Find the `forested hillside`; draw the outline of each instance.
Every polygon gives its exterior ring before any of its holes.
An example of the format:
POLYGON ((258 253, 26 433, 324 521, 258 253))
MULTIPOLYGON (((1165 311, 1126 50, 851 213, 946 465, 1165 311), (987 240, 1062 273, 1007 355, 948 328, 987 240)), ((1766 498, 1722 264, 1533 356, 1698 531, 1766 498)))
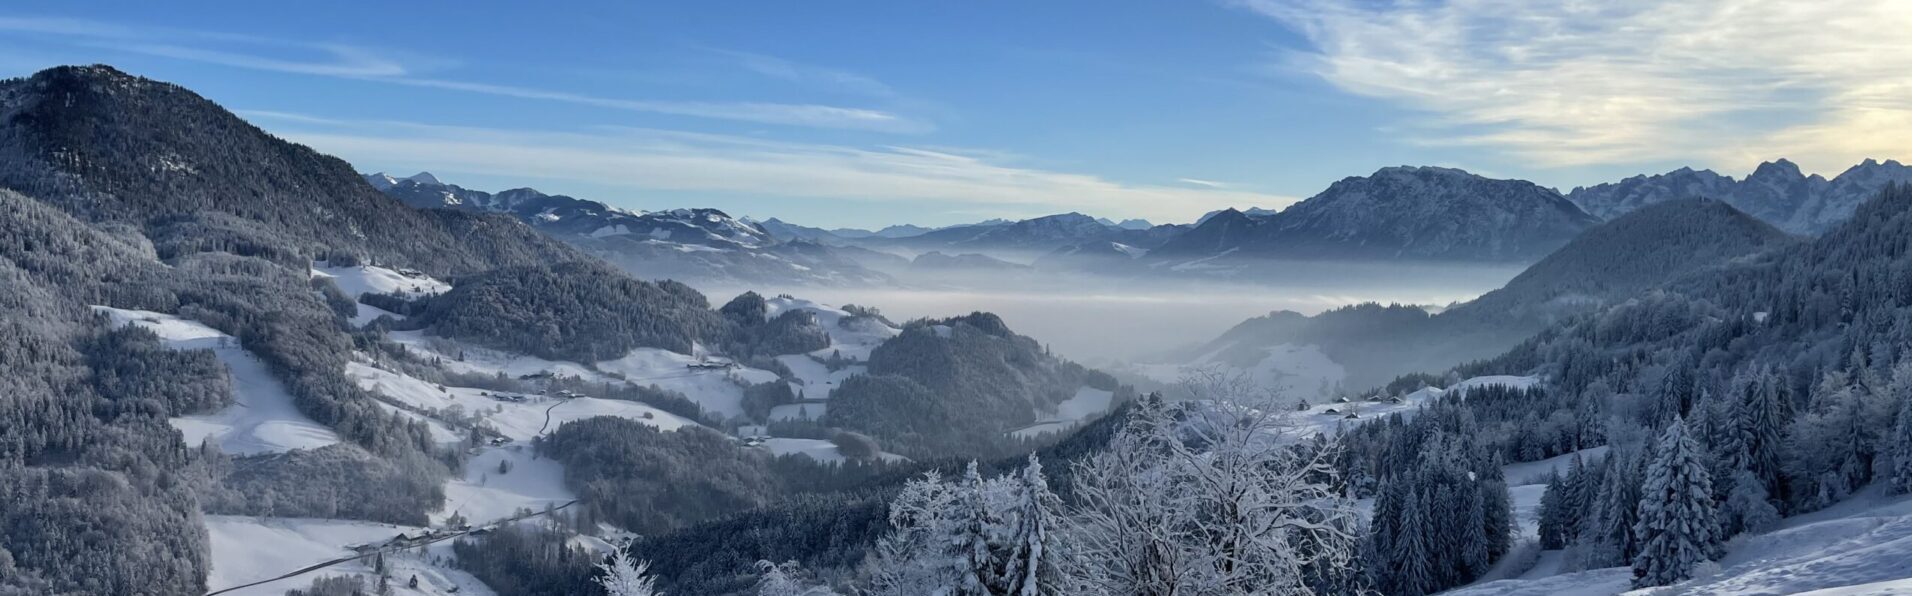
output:
POLYGON ((1051 410, 1085 386, 1112 391, 1118 388, 1113 378, 1052 355, 1032 338, 1015 334, 995 314, 973 313, 965 316, 912 322, 898 336, 875 349, 870 356, 867 375, 852 377, 834 392, 824 423, 874 435, 890 450, 914 457, 960 454, 993 454, 1004 442, 1004 433, 1035 422, 1040 411, 1051 410))
POLYGON ((367 185, 344 161, 277 139, 186 89, 96 65, 49 68, 31 77, 0 82, 0 112, 6 115, 0 131, 0 184, 60 207, 87 222, 123 222, 148 233, 163 259, 211 250, 264 258, 295 266, 324 253, 378 258, 438 274, 467 273, 498 266, 579 260, 576 252, 506 217, 410 209, 367 185))
POLYGON ((1346 383, 1352 390, 1377 386, 1403 373, 1440 371, 1467 361, 1492 357, 1561 320, 1623 302, 1682 278, 1721 267, 1793 242, 1786 234, 1717 200, 1687 199, 1654 204, 1589 230, 1519 274, 1502 288, 1434 314, 1415 306, 1365 304, 1335 309, 1310 317, 1282 311, 1244 322, 1194 352, 1215 354, 1218 361, 1247 369, 1267 357, 1266 348, 1283 344, 1316 346, 1349 371, 1346 383))
POLYGON ((1895 185, 1859 208, 1851 221, 1817 239, 1675 282, 1667 290, 1553 327, 1506 354, 1463 370, 1539 373, 1567 400, 1496 402, 1526 410, 1524 426, 1559 417, 1591 430, 1575 448, 1605 443, 1612 454, 1596 465, 1579 466, 1550 485, 1540 518, 1543 544, 1566 551, 1578 569, 1631 565, 1634 586, 1662 585, 1694 576, 1696 563, 1719 556, 1727 539, 1738 533, 1769 531, 1779 517, 1827 508, 1875 482, 1902 492, 1912 474, 1912 400, 1906 399, 1912 364, 1906 364, 1912 326, 1912 190, 1895 185))

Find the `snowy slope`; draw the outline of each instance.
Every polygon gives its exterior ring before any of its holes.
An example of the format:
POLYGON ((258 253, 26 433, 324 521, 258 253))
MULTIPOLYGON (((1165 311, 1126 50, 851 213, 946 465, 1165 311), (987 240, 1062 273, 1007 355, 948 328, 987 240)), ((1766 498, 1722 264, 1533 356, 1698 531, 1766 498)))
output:
MULTIPOLYGON (((846 457, 841 454, 835 444, 829 441, 816 439, 784 438, 770 438, 760 447, 776 456, 795 455, 803 455, 818 461, 828 463, 838 463, 846 461, 846 457)), ((877 454, 880 458, 890 461, 902 461, 907 459, 900 455, 885 452, 877 454)))
MULTIPOLYGON (((423 410, 441 418, 449 414, 478 416, 482 423, 513 441, 506 445, 481 447, 467 463, 464 474, 446 483, 447 505, 430 517, 438 523, 456 512, 473 521, 507 517, 520 508, 535 509, 572 500, 576 496, 563 484, 563 469, 557 462, 537 456, 529 442, 535 438, 555 431, 566 423, 598 416, 628 418, 666 431, 697 423, 638 402, 583 397, 567 399, 533 395, 524 395, 524 401, 502 401, 486 395, 490 391, 461 387, 441 387, 409 376, 356 362, 348 364, 346 373, 363 388, 414 410, 423 410), (508 471, 500 473, 500 464, 507 462, 508 471)), ((463 433, 453 432, 454 441, 464 437, 463 433)))
POLYGON ((486 391, 472 388, 438 386, 412 377, 356 362, 347 364, 347 374, 356 380, 361 387, 412 407, 428 410, 450 410, 454 408, 466 414, 477 414, 497 432, 516 441, 526 441, 555 430, 564 423, 600 415, 622 417, 640 421, 663 430, 673 430, 697 422, 636 402, 588 397, 566 399, 528 394, 523 402, 508 402, 485 396, 486 391))
POLYGON ((1143 364, 1131 365, 1134 371, 1154 381, 1166 384, 1178 383, 1194 372, 1211 370, 1244 374, 1258 385, 1288 398, 1303 399, 1313 402, 1329 396, 1339 389, 1347 374, 1345 368, 1331 359, 1315 345, 1280 344, 1263 348, 1266 355, 1249 367, 1238 367, 1226 362, 1222 355, 1229 347, 1218 348, 1186 364, 1143 364))
MULTIPOLYGON (((377 294, 396 293, 412 297, 448 292, 451 286, 447 283, 415 272, 409 274, 386 268, 374 266, 332 267, 321 261, 315 263, 310 273, 311 277, 331 279, 346 296, 356 299, 366 293, 377 294)), ((382 315, 400 319, 405 317, 360 302, 351 324, 362 327, 382 315)))
MULTIPOLYGON (((1534 570, 1518 578, 1469 586, 1447 594, 1477 596, 1566 594, 1570 595, 1653 594, 1710 595, 1764 594, 1912 594, 1912 499, 1912 495, 1887 496, 1875 485, 1828 509, 1786 519, 1778 529, 1763 535, 1740 537, 1728 543, 1726 555, 1718 562, 1718 573, 1661 589, 1629 591, 1630 568, 1618 567, 1558 575, 1560 552, 1548 550, 1534 570)), ((1531 530, 1530 512, 1520 519, 1531 530)), ((1517 505, 1527 500, 1516 495, 1517 505)))
POLYGON ((852 316, 844 310, 803 299, 781 296, 766 301, 766 319, 773 319, 789 310, 808 310, 814 314, 818 322, 830 336, 833 345, 810 353, 823 358, 837 353, 846 358, 859 361, 867 360, 872 349, 900 333, 900 329, 872 319, 864 319, 844 325, 843 320, 852 316))
POLYGON ((599 362, 591 368, 575 362, 549 360, 529 355, 512 354, 424 334, 420 331, 395 331, 388 335, 393 341, 424 357, 437 357, 445 369, 460 373, 501 374, 512 377, 544 373, 575 377, 594 383, 626 383, 642 386, 656 386, 681 393, 706 411, 718 416, 737 416, 742 414, 741 403, 744 388, 749 385, 776 381, 779 377, 772 372, 744 367, 727 370, 692 370, 686 365, 700 361, 697 357, 651 348, 639 348, 618 359, 599 362))
MULTIPOLYGON (((319 519, 298 519, 208 515, 205 521, 211 540, 212 567, 208 577, 208 587, 217 590, 277 576, 310 565, 350 555, 349 545, 383 542, 400 533, 415 533, 421 529, 380 523, 319 519)), ((411 551, 386 557, 392 578, 393 596, 438 596, 455 593, 461 596, 490 596, 495 593, 466 572, 435 564, 432 558, 450 558, 449 541, 425 547, 425 552, 411 551), (419 577, 419 589, 407 588, 411 576, 419 577)), ((368 564, 355 561, 341 564, 321 571, 230 592, 233 596, 280 596, 289 590, 308 586, 318 577, 332 575, 354 575, 364 577, 368 590, 376 586, 376 577, 368 564)))
POLYGON ((1392 400, 1378 401, 1352 400, 1348 402, 1333 402, 1315 405, 1301 411, 1296 421, 1296 427, 1291 431, 1303 437, 1336 432, 1345 425, 1356 424, 1395 413, 1411 413, 1417 411, 1421 405, 1451 391, 1498 385, 1520 388, 1530 387, 1540 382, 1539 377, 1523 376, 1483 376, 1468 379, 1457 383, 1450 389, 1426 388, 1412 392, 1400 398, 1398 403, 1392 400))
POLYGON ((336 433, 299 412, 286 388, 257 357, 240 347, 236 339, 197 322, 162 313, 95 306, 95 311, 107 314, 116 326, 136 325, 154 332, 172 349, 209 349, 229 368, 235 404, 215 413, 172 418, 168 421, 181 432, 187 445, 196 446, 208 440, 215 442, 226 453, 245 455, 322 447, 340 442, 336 433))
POLYGON ((485 448, 467 462, 465 474, 448 482, 445 487, 446 506, 431 516, 432 523, 441 523, 455 512, 469 520, 488 520, 509 517, 520 509, 540 510, 549 505, 558 505, 577 498, 563 483, 563 468, 557 461, 537 456, 530 445, 508 445, 503 447, 485 448), (509 472, 500 473, 500 462, 508 462, 509 472))
POLYGON ((773 382, 779 379, 777 373, 745 367, 724 371, 691 369, 689 365, 699 362, 698 357, 652 348, 638 348, 621 358, 597 363, 597 370, 621 375, 630 383, 646 386, 653 385, 682 393, 707 412, 724 417, 743 416, 742 401, 744 388, 750 385, 773 382))
POLYGON ((1042 416, 1037 424, 1013 431, 1009 434, 1018 438, 1032 438, 1045 434, 1063 431, 1072 428, 1086 420, 1109 410, 1113 402, 1113 392, 1084 386, 1080 388, 1074 396, 1058 404, 1055 412, 1042 416))

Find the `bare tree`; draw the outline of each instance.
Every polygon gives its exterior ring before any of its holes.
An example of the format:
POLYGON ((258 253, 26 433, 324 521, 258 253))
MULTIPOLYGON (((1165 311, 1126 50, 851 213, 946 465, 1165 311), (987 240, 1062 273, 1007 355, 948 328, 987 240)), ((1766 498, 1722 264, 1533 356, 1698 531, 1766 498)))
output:
POLYGON ((1154 397, 1145 402, 1106 451, 1078 465, 1075 477, 1076 506, 1064 531, 1066 593, 1101 595, 1315 594, 1318 587, 1306 579, 1323 569, 1348 568, 1360 540, 1356 514, 1350 503, 1333 488, 1332 452, 1300 446, 1298 431, 1276 399, 1242 376, 1197 372, 1184 382, 1195 399, 1171 404, 1154 397))

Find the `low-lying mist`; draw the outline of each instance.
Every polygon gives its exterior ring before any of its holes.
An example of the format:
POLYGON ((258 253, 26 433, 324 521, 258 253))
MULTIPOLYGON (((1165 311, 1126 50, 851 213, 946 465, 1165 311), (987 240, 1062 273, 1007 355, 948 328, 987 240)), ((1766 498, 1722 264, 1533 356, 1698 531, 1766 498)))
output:
POLYGON ((924 317, 944 317, 976 311, 996 312, 1017 332, 1044 342, 1060 355, 1086 363, 1142 359, 1175 348, 1205 342, 1246 319, 1282 309, 1311 314, 1345 305, 1370 302, 1441 306, 1464 301, 1501 286, 1521 270, 1519 265, 1455 265, 1348 263, 1283 263, 1276 275, 1254 283, 1182 278, 1114 278, 1083 274, 1015 273, 996 272, 908 278, 904 288, 763 287, 699 287, 718 305, 748 289, 767 295, 786 293, 834 305, 849 303, 875 307, 897 322, 924 317))

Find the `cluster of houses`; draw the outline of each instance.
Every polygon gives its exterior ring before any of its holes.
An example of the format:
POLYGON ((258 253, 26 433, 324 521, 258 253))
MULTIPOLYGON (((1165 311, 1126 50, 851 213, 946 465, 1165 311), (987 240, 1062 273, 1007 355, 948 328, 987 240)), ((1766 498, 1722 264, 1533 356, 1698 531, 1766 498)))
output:
POLYGON ((529 396, 518 394, 503 392, 480 391, 480 395, 498 401, 512 403, 523 403, 529 400, 529 396))
MULTIPOLYGON (((1360 417, 1354 408, 1355 400, 1344 396, 1336 399, 1334 403, 1347 404, 1342 407, 1331 407, 1323 410, 1320 415, 1341 416, 1346 419, 1356 419, 1360 417)), ((1371 403, 1380 403, 1403 404, 1406 400, 1397 396, 1389 396, 1382 394, 1376 394, 1364 400, 1371 403)))

